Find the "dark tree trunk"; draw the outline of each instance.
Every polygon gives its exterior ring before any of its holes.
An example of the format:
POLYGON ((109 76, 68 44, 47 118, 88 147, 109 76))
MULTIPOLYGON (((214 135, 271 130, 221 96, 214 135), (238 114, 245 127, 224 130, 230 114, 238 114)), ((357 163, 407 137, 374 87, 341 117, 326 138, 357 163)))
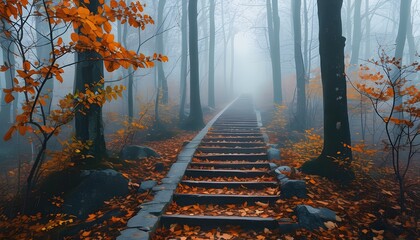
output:
POLYGON ((181 75, 180 77, 181 97, 179 115, 180 122, 183 122, 185 118, 185 110, 184 112, 186 98, 187 80, 187 75, 188 53, 188 0, 182 0, 182 17, 181 24, 182 38, 181 61, 181 75))
MULTIPOLYGON (((157 27, 160 29, 156 39, 157 52, 160 53, 164 53, 164 26, 163 28, 164 9, 166 4, 166 0, 159 0, 158 7, 158 16, 157 27)), ((157 92, 162 92, 162 94, 161 99, 163 104, 168 104, 169 99, 168 90, 167 77, 166 79, 165 73, 162 62, 157 62, 158 78, 160 89, 162 89, 157 92)))
POLYGON ((300 18, 301 6, 301 0, 293 0, 292 3, 293 23, 294 35, 294 49, 295 63, 296 75, 297 97, 297 107, 296 118, 294 122, 296 130, 301 131, 305 130, 307 125, 306 114, 306 85, 305 72, 303 58, 301 48, 301 22, 300 18))
POLYGON ((348 115, 346 88, 346 82, 344 70, 344 55, 345 39, 342 35, 341 14, 341 8, 344 0, 318 0, 319 36, 322 83, 323 90, 324 124, 324 146, 321 154, 317 159, 306 162, 302 167, 302 171, 310 174, 314 174, 322 176, 345 183, 347 183, 354 179, 354 175, 349 165, 352 159, 352 153, 350 148, 351 142, 348 115))
MULTIPOLYGON (((92 144, 88 153, 94 156, 96 162, 101 161, 106 155, 106 148, 104 134, 104 129, 102 115, 102 107, 95 105, 91 105, 90 109, 80 109, 84 112, 82 113, 77 110, 75 118, 75 130, 77 139, 86 142, 91 140, 92 144)), ((79 61, 76 66, 75 90, 79 92, 85 92, 85 86, 86 84, 90 86, 95 85, 103 79, 104 73, 103 60, 94 60, 101 58, 99 54, 93 51, 77 52, 77 60, 79 61)), ((98 0, 91 0, 90 3, 86 5, 92 13, 96 13, 100 4, 98 0)))
POLYGON ((212 108, 215 108, 215 0, 210 0, 210 13, 209 11, 210 19, 210 34, 209 55, 209 70, 208 89, 208 106, 212 108))
POLYGON ((189 33, 190 65, 190 113, 189 117, 187 121, 187 128, 192 129, 198 129, 204 126, 203 115, 201 105, 200 95, 199 78, 199 64, 198 41, 198 37, 197 14, 197 0, 189 0, 189 16, 188 14, 189 22, 189 33))
POLYGON ((270 48, 270 52, 272 67, 273 87, 273 91, 274 103, 278 104, 282 104, 282 97, 281 74, 280 51, 280 20, 278 10, 278 0, 272 0, 272 4, 269 0, 265 3, 267 4, 267 19, 268 29, 270 48))
POLYGON ((354 15, 354 27, 353 32, 352 51, 350 63, 352 65, 356 65, 358 64, 360 48, 361 38, 361 1, 363 0, 355 0, 354 15))

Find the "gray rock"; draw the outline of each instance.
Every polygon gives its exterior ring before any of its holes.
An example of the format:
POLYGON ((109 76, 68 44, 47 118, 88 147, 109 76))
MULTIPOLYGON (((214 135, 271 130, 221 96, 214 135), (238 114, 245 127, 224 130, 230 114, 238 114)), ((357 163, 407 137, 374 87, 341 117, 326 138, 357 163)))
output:
POLYGON ((278 166, 274 163, 269 163, 270 170, 273 171, 276 169, 277 169, 278 166))
POLYGON ((83 171, 81 175, 81 181, 75 188, 64 196, 64 202, 63 209, 65 213, 75 215, 81 218, 85 217, 90 213, 94 212, 100 208, 103 204, 103 202, 117 196, 123 196, 129 193, 129 189, 128 186, 129 180, 120 173, 111 169, 103 170, 83 171))
POLYGON ((141 211, 142 212, 146 212, 150 214, 158 216, 162 214, 164 211, 167 205, 168 204, 163 203, 159 203, 153 201, 148 203, 140 205, 141 211))
POLYGON ((140 211, 139 213, 130 219, 127 223, 127 227, 130 228, 138 228, 144 231, 153 231, 156 226, 159 219, 157 216, 150 214, 149 213, 140 211))
POLYGON ((285 175, 281 173, 276 175, 278 176, 277 177, 278 181, 283 182, 281 181, 288 180, 288 177, 285 175))
POLYGON ((117 237, 117 240, 148 240, 149 238, 149 233, 144 231, 142 231, 136 228, 128 228, 130 229, 126 229, 120 232, 121 235, 117 237))
POLYGON ((270 160, 280 160, 280 150, 276 148, 269 148, 267 151, 269 161, 270 160))
POLYGON ((301 180, 285 180, 287 181, 282 181, 281 186, 281 197, 286 198, 291 198, 295 196, 301 198, 306 198, 307 196, 307 192, 306 185, 305 181, 301 180))
POLYGON ((277 174, 281 174, 283 172, 287 172, 291 173, 292 171, 292 169, 288 166, 280 166, 276 168, 275 173, 277 174))
POLYGON ((143 193, 148 191, 150 190, 157 185, 157 182, 153 180, 149 180, 142 182, 138 190, 139 193, 143 193))
POLYGON ((149 157, 160 157, 160 156, 157 152, 152 149, 148 147, 135 145, 129 145, 124 147, 120 153, 119 158, 120 156, 120 160, 140 160, 149 157))
POLYGON ((325 228, 324 222, 331 221, 335 222, 336 220, 336 213, 333 211, 327 208, 314 208, 310 206, 306 205, 298 205, 295 209, 295 213, 297 216, 299 223, 300 226, 307 229, 311 230, 318 229, 321 227, 325 228))

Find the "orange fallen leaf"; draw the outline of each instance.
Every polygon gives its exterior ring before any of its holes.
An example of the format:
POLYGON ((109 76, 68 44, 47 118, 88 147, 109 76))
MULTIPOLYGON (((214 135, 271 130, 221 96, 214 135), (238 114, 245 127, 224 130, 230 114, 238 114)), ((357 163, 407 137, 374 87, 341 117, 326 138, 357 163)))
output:
POLYGON ((258 202, 255 202, 256 205, 261 207, 264 208, 264 209, 269 207, 269 203, 265 203, 257 201, 258 202))

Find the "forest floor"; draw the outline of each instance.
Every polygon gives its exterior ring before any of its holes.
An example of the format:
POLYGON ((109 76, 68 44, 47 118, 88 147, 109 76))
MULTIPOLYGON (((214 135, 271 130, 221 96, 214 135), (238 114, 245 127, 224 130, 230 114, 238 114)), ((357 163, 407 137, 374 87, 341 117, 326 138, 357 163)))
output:
MULTIPOLYGON (((361 145, 354 148, 355 157, 354 168, 356 175, 356 180, 348 186, 341 186, 324 178, 295 172, 290 178, 302 179, 306 180, 308 191, 308 198, 304 199, 293 198, 281 200, 274 207, 273 213, 296 220, 296 216, 292 215, 294 207, 300 204, 306 204, 315 207, 326 207, 335 211, 341 220, 327 229, 320 229, 315 231, 299 230, 293 233, 283 234, 276 232, 265 231, 261 233, 252 231, 243 231, 234 228, 224 232, 217 233, 217 239, 333 239, 419 239, 419 221, 420 201, 419 197, 420 177, 417 171, 418 165, 409 174, 407 184, 407 211, 401 215, 401 209, 398 203, 398 188, 390 168, 386 167, 378 167, 378 152, 361 145)), ((133 184, 131 191, 128 195, 107 201, 100 210, 89 215, 85 221, 71 216, 60 214, 44 215, 40 213, 10 217, 0 214, 0 239, 83 239, 88 240, 115 239, 126 226, 127 221, 136 214, 141 203, 151 200, 152 196, 148 192, 141 194, 137 192, 137 184, 145 180, 155 180, 159 182, 166 174, 181 149, 184 142, 191 140, 197 132, 191 132, 176 130, 172 137, 160 140, 132 143, 148 146, 156 150, 163 158, 148 158, 141 162, 128 161, 123 165, 117 165, 113 167, 130 179, 133 184), (158 161, 164 164, 164 171, 155 171, 155 165, 158 161)), ((314 130, 309 130, 304 133, 299 133, 287 131, 287 126, 270 111, 262 115, 271 142, 279 144, 281 152, 281 160, 275 161, 276 165, 285 165, 298 168, 302 163, 319 155, 322 148, 322 137, 314 130)), ((214 232, 203 232, 191 226, 181 226, 167 231, 175 231, 181 236, 190 236, 182 239, 213 239, 205 236, 216 236, 214 232)), ((62 204, 62 200, 58 197, 50 200, 52 204, 62 204)), ((244 212, 244 216, 255 216, 256 211, 244 212)), ((259 215, 264 214, 267 209, 262 205, 263 210, 254 209, 259 211, 259 215)), ((215 207, 214 214, 220 214, 215 207)), ((5 212, 4 204, 0 212, 5 212)), ((190 210, 198 212, 199 208, 190 210)))
MULTIPOLYGON (((126 160, 123 164, 107 163, 108 166, 119 172, 130 181, 130 193, 122 197, 117 197, 105 202, 103 206, 96 212, 89 215, 87 219, 79 219, 73 216, 60 213, 50 214, 39 212, 31 214, 21 214, 17 211, 11 210, 16 208, 16 202, 13 196, 16 190, 16 181, 12 181, 16 175, 17 169, 10 169, 8 173, 0 179, 0 187, 3 191, 0 200, 0 239, 81 239, 88 240, 115 239, 126 226, 128 220, 137 213, 141 204, 152 199, 150 192, 140 193, 136 192, 140 183, 147 180, 155 180, 159 183, 165 177, 171 166, 176 160, 179 152, 182 148, 184 143, 190 141, 199 131, 187 131, 180 129, 176 124, 166 125, 166 130, 158 133, 153 131, 154 137, 147 129, 138 133, 130 144, 151 147, 161 156, 160 158, 150 157, 140 161, 134 161, 126 160), (163 163, 163 170, 154 169, 157 163, 163 163)), ((55 196, 48 200, 56 207, 62 206, 64 200, 59 196, 55 196)), ((59 163, 52 164, 56 170, 73 166, 70 162, 64 161, 59 163)), ((22 164, 22 175, 30 169, 26 164, 22 164)), ((211 119, 215 113, 206 113, 205 122, 211 119)), ((111 141, 119 141, 120 135, 117 131, 111 141)), ((110 148, 115 142, 108 142, 110 148)))

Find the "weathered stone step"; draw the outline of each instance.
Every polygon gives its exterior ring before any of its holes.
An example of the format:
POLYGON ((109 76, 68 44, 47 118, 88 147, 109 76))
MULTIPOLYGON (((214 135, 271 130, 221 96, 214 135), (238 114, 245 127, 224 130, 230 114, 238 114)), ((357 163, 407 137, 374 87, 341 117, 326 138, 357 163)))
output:
POLYGON ((227 124, 227 123, 225 124, 215 124, 214 123, 213 128, 223 127, 221 128, 253 128, 258 127, 257 123, 253 124, 239 124, 233 123, 227 124))
POLYGON ((171 224, 178 224, 192 226, 200 226, 204 230, 212 229, 217 228, 223 228, 229 225, 232 226, 238 226, 244 229, 263 230, 264 228, 271 229, 276 229, 280 226, 276 219, 270 218, 249 217, 231 216, 201 216, 179 215, 163 215, 161 219, 161 224, 164 226, 169 228, 171 224))
POLYGON ((262 133, 258 132, 252 133, 247 133, 229 132, 210 132, 205 136, 208 137, 219 137, 217 136, 224 137, 258 137, 262 137, 262 133))
POLYGON ((271 169, 268 162, 264 163, 249 162, 241 163, 232 163, 226 162, 228 163, 218 162, 201 162, 203 163, 198 162, 194 162, 190 164, 190 168, 197 167, 202 167, 218 169, 230 168, 231 169, 243 169, 262 168, 266 168, 267 170, 271 169))
POLYGON ((258 129, 251 130, 245 129, 236 129, 230 130, 232 129, 228 129, 222 130, 224 129, 215 128, 217 129, 211 129, 209 133, 213 134, 222 133, 228 133, 226 134, 233 133, 249 133, 251 134, 260 133, 260 130, 258 129))
POLYGON ((233 204, 244 204, 245 202, 249 205, 254 205, 258 202, 273 204, 281 198, 279 196, 269 195, 239 195, 217 194, 186 194, 174 193, 173 200, 177 205, 182 206, 198 204, 214 204, 216 203, 220 205, 233 204))
POLYGON ((262 153, 258 154, 205 154, 195 155, 194 157, 198 159, 207 160, 228 160, 226 161, 233 160, 244 160, 253 161, 262 160, 266 160, 268 159, 268 155, 265 153, 262 153))
POLYGON ((214 147, 199 147, 196 152, 199 153, 247 153, 251 154, 255 153, 258 154, 263 153, 267 153, 267 148, 265 147, 244 148, 226 148, 218 147, 220 148, 214 147))
POLYGON ((185 172, 185 176, 188 177, 207 177, 211 178, 216 177, 229 177, 246 178, 250 178, 268 176, 269 174, 265 171, 258 171, 236 170, 212 170, 192 169, 187 169, 185 172))
POLYGON ((199 147, 219 147, 217 146, 224 147, 241 147, 245 148, 250 147, 266 146, 266 143, 261 141, 257 142, 233 142, 235 141, 228 142, 212 141, 211 140, 204 142, 203 140, 199 147))
POLYGON ((203 138, 203 142, 213 141, 226 142, 263 142, 264 140, 265 139, 261 136, 262 137, 244 137, 238 136, 240 137, 207 137, 203 138))
POLYGON ((198 187, 215 188, 219 188, 221 189, 226 187, 227 188, 237 188, 256 189, 263 189, 268 187, 273 188, 278 187, 278 183, 276 182, 219 182, 199 181, 185 180, 180 182, 180 184, 185 185, 192 187, 198 187))
POLYGON ((251 123, 252 124, 258 124, 258 122, 256 118, 242 119, 237 118, 235 119, 220 119, 214 123, 219 124, 229 124, 234 123, 247 124, 251 123))

